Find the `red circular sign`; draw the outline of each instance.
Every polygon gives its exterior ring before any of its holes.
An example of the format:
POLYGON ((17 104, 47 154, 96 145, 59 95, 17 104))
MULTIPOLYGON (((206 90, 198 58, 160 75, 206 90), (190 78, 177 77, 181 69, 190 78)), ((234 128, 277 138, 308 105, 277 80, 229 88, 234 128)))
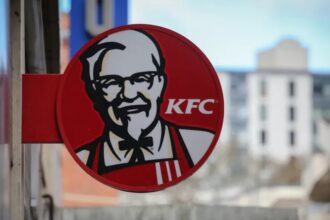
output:
POLYGON ((223 121, 224 105, 222 92, 218 78, 214 69, 206 57, 194 44, 184 37, 168 29, 150 25, 128 25, 107 31, 90 40, 73 58, 67 68, 59 91, 57 103, 57 115, 61 136, 70 153, 76 161, 87 173, 103 183, 121 190, 138 192, 157 191, 178 183, 191 175, 206 161, 213 149, 219 137, 223 121))

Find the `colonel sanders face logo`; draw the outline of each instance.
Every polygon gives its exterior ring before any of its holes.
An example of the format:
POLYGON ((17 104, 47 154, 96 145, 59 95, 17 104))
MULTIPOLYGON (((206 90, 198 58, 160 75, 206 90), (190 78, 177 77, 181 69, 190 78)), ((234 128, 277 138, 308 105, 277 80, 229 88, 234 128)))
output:
POLYGON ((128 135, 138 140, 142 133, 147 133, 152 127, 158 119, 160 106, 162 95, 166 85, 166 76, 164 70, 164 59, 156 42, 149 36, 141 31, 131 30, 127 30, 109 36, 102 40, 92 47, 86 57, 80 58, 84 65, 84 71, 83 76, 86 84, 86 88, 97 109, 101 114, 106 126, 110 126, 109 129, 114 130, 122 136, 128 135))
POLYGON ((223 102, 221 90, 214 70, 204 55, 190 42, 183 37, 173 32, 163 28, 146 25, 133 25, 107 32, 97 37, 87 44, 70 63, 65 73, 65 77, 59 102, 59 114, 60 128, 63 139, 70 152, 83 169, 91 175, 102 182, 111 186, 128 191, 153 191, 162 189, 177 183, 191 175, 204 163, 214 147, 220 132, 223 114, 223 102))

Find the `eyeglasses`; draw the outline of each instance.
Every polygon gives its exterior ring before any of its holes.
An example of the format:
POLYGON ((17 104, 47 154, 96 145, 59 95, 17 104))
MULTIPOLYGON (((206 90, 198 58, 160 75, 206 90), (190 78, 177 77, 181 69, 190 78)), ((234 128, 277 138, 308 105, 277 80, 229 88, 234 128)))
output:
POLYGON ((147 72, 142 72, 136 73, 128 77, 122 77, 118 75, 110 75, 102 76, 97 79, 96 78, 93 82, 99 85, 104 88, 106 88, 110 86, 118 86, 122 87, 123 86, 125 81, 127 80, 133 84, 135 83, 139 83, 146 82, 150 84, 155 76, 160 74, 157 72, 149 71, 145 71, 147 72))

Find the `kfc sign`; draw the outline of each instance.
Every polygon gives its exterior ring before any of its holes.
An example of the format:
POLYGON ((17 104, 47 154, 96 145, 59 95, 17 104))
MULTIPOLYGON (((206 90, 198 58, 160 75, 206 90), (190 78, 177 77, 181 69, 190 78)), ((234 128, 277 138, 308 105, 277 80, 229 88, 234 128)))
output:
POLYGON ((90 41, 74 56, 60 81, 56 103, 56 116, 60 135, 68 150, 79 165, 89 174, 103 183, 121 190, 138 192, 157 191, 173 185, 185 179, 194 173, 208 158, 217 142, 222 125, 224 106, 222 93, 219 81, 214 69, 204 54, 191 42, 179 34, 164 28, 148 25, 129 25, 110 30, 99 35, 90 41))
POLYGON ((207 99, 203 100, 197 99, 177 99, 179 100, 173 99, 169 99, 169 104, 165 113, 166 114, 171 114, 174 112, 173 111, 178 114, 192 114, 192 109, 194 108, 198 109, 201 114, 212 114, 213 112, 213 110, 207 110, 205 109, 205 105, 208 103, 215 103, 215 100, 213 99, 207 99), (184 111, 182 110, 180 106, 185 103, 186 101, 187 103, 187 105, 184 111))

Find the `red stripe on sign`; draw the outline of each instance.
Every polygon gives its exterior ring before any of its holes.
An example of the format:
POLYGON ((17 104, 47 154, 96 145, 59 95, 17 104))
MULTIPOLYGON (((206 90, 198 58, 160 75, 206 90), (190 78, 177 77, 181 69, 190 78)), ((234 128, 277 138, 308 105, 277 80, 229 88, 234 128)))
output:
POLYGON ((164 161, 161 161, 160 163, 163 180, 163 183, 167 183, 169 181, 168 176, 167 169, 166 171, 166 166, 164 161))
POLYGON ((174 163, 173 159, 172 161, 169 161, 170 170, 171 170, 172 179, 174 179, 178 177, 176 174, 174 163))

